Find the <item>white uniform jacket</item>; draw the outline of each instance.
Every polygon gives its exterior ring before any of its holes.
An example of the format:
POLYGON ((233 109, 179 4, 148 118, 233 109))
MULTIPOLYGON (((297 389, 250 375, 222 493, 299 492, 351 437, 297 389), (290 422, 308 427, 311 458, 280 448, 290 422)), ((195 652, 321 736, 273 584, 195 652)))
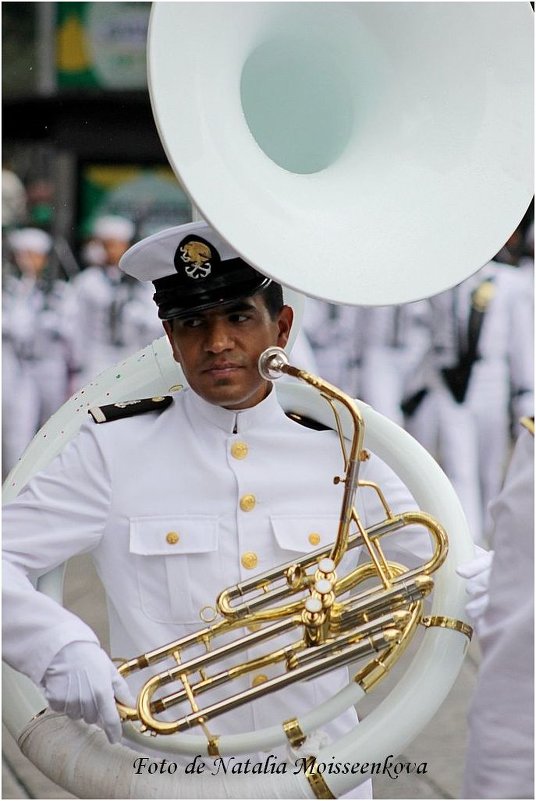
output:
MULTIPOLYGON (((273 390, 261 404, 237 413, 211 405, 187 389, 162 413, 148 413, 103 424, 85 423, 76 439, 4 511, 4 659, 38 683, 54 655, 67 643, 77 640, 96 641, 94 633, 78 618, 32 588, 27 576, 45 572, 74 554, 91 551, 108 598, 112 655, 129 658, 201 628, 200 609, 213 604, 220 590, 333 541, 336 534, 343 487, 332 482, 343 470, 337 434, 311 430, 286 418, 273 390)), ((276 701, 268 697, 217 718, 218 733, 258 729, 304 713, 348 683, 346 668, 280 692, 276 701)), ((395 512, 416 507, 404 486, 384 464, 374 457, 363 464, 361 477, 378 481, 395 512)), ((366 526, 384 518, 372 491, 364 489, 359 506, 366 526)), ((428 537, 421 529, 402 533, 409 561, 415 552, 429 553, 428 537)), ((335 737, 355 725, 355 713, 351 709, 325 730, 335 737)), ((270 678, 277 671, 272 665, 259 671, 270 678)), ((250 649, 251 657, 267 650, 250 649)), ((354 563, 355 552, 344 557, 354 563)), ((241 681, 245 689, 252 678, 241 681)))
POLYGON ((127 357, 148 344, 162 333, 161 324, 155 316, 155 308, 152 299, 153 289, 151 284, 139 282, 122 273, 117 266, 109 265, 105 267, 92 266, 82 271, 73 282, 77 295, 80 310, 79 321, 79 331, 82 343, 84 362, 83 372, 79 380, 79 387, 83 386, 103 370, 127 357))
POLYGON ((481 622, 479 638, 482 656, 477 683, 469 714, 469 733, 462 798, 534 798, 534 437, 523 429, 515 446, 503 489, 491 507, 494 529, 494 557, 489 588, 489 602, 481 622))

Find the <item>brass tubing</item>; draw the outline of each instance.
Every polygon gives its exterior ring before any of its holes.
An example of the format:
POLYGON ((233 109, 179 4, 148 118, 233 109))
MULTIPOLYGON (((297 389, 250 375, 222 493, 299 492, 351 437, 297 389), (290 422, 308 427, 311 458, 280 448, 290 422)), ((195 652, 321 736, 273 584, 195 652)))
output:
POLYGON ((152 696, 160 686, 152 680, 147 683, 140 693, 138 704, 139 717, 145 725, 160 734, 169 734, 185 730, 211 719, 215 716, 231 710, 299 681, 313 678, 335 667, 343 666, 350 662, 386 648, 399 641, 401 634, 397 629, 387 629, 381 633, 372 635, 363 642, 351 645, 342 652, 334 654, 290 671, 249 689, 173 721, 159 721, 154 718, 150 711, 152 696))
MULTIPOLYGON (((297 560, 292 560, 274 569, 265 572, 245 581, 227 588, 218 595, 217 606, 221 614, 228 620, 237 620, 244 615, 253 613, 251 608, 257 610, 289 594, 288 585, 263 594, 249 601, 232 606, 232 601, 241 598, 248 593, 276 580, 283 580, 287 570, 296 565, 304 570, 314 565, 321 559, 329 556, 333 545, 316 550, 297 560)), ((367 533, 370 539, 376 539, 394 533, 404 527, 405 523, 402 515, 398 515, 387 521, 382 521, 367 529, 367 533)), ((348 542, 348 550, 363 546, 365 541, 359 532, 350 536, 348 542)), ((304 591, 309 583, 305 581, 298 591, 304 591)))
POLYGON ((369 692, 378 682, 382 680, 395 663, 402 655, 409 644, 421 617, 422 611, 422 601, 417 601, 410 609, 410 617, 402 633, 399 641, 387 649, 376 659, 364 666, 354 677, 354 681, 360 684, 360 685, 365 692, 369 692))
MULTIPOLYGON (((240 677, 265 666, 288 660, 297 652, 305 648, 305 643, 302 639, 279 650, 226 669, 209 677, 205 677, 193 686, 193 690, 198 694, 214 688, 224 683, 240 677)), ((152 712, 160 712, 186 700, 187 696, 185 690, 179 690, 164 697, 151 702, 150 708, 152 712)))
MULTIPOLYGON (((227 655, 242 648, 279 634, 295 625, 291 620, 278 622, 259 631, 246 635, 241 639, 233 642, 183 663, 169 670, 157 674, 163 684, 169 683, 175 680, 177 671, 199 668, 216 660, 223 654, 227 655)), ((230 630, 243 627, 243 622, 234 622, 222 621, 214 626, 209 627, 148 653, 124 663, 117 668, 120 674, 124 676, 128 675, 136 670, 138 663, 143 662, 143 668, 161 661, 172 656, 174 651, 183 649, 189 645, 203 643, 221 633, 226 633, 230 630)), ((122 719, 135 720, 139 718, 139 711, 116 701, 122 719)))
MULTIPOLYGON (((312 580, 310 577, 304 586, 290 591, 288 586, 275 589, 241 604, 235 607, 231 607, 229 600, 231 594, 225 591, 219 595, 217 602, 218 611, 229 620, 242 620, 245 616, 254 615, 260 620, 271 620, 288 613, 288 606, 277 607, 268 611, 257 611, 275 602, 286 598, 290 595, 305 591, 312 580)), ((297 608, 301 607, 301 601, 297 601, 293 606, 297 608)))
POLYGON ((345 626, 351 625, 365 616, 394 610, 402 606, 419 600, 431 592, 434 585, 433 578, 426 576, 418 576, 406 582, 405 577, 401 577, 393 583, 393 587, 387 591, 383 590, 369 594, 363 592, 363 596, 356 599, 350 599, 341 611, 337 622, 345 626))
MULTIPOLYGON (((242 597, 252 590, 277 579, 283 581, 285 572, 295 564, 304 569, 313 565, 320 559, 330 555, 333 545, 312 552, 299 560, 292 560, 274 569, 258 575, 246 581, 226 589, 219 595, 217 604, 219 611, 228 619, 237 619, 238 615, 253 614, 256 610, 287 596, 290 591, 287 585, 232 607, 231 601, 242 597)), ((384 536, 394 533, 404 527, 412 524, 425 526, 435 538, 440 549, 429 562, 411 572, 413 576, 422 571, 429 573, 434 571, 444 560, 448 546, 444 529, 429 515, 422 512, 414 511, 395 516, 387 521, 383 521, 365 530, 371 543, 384 536)), ((365 540, 359 532, 349 537, 348 550, 365 545, 365 540)), ((299 591, 305 590, 310 581, 304 581, 299 591)), ((265 619, 272 619, 277 615, 274 613, 265 619)))
POLYGON ((373 541, 369 538, 365 528, 363 527, 355 509, 352 510, 354 520, 358 526, 360 532, 365 546, 383 584, 386 589, 389 589, 391 585, 391 575, 390 577, 387 564, 380 548, 381 559, 374 547, 373 541))
POLYGON ((364 433, 364 422, 360 410, 352 398, 335 386, 304 370, 299 369, 288 364, 279 366, 280 371, 301 380, 319 390, 322 394, 340 402, 350 413, 353 425, 353 433, 350 452, 345 465, 344 491, 337 536, 329 557, 338 565, 347 550, 350 524, 352 520, 352 512, 357 485, 360 462, 359 456, 363 447, 364 433))
POLYGON ((194 671, 228 656, 242 649, 254 646, 266 640, 284 633, 299 624, 299 618, 293 617, 287 620, 279 621, 269 626, 244 636, 240 640, 223 645, 200 656, 195 657, 154 677, 149 681, 154 681, 155 678, 161 678, 162 683, 168 683, 175 680, 179 674, 188 671, 194 671))
POLYGON ((305 650, 295 656, 295 663, 300 666, 321 658, 339 649, 355 643, 372 634, 387 628, 391 629, 394 628, 399 629, 406 625, 411 617, 410 611, 396 611, 390 614, 386 614, 354 629, 352 631, 334 638, 319 646, 305 650))

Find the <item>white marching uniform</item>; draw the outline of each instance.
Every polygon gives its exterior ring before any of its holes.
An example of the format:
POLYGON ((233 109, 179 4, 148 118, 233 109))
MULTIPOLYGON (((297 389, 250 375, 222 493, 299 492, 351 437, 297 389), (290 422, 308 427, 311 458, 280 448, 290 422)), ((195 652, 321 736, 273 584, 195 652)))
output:
POLYGON ((69 397, 71 379, 80 366, 79 342, 76 329, 78 307, 72 286, 61 280, 55 280, 49 285, 26 276, 19 278, 9 276, 5 283, 3 295, 2 328, 3 350, 3 469, 6 474, 14 465, 39 428, 69 397))
POLYGON ((84 350, 84 365, 79 380, 79 387, 83 386, 108 367, 121 361, 162 334, 162 327, 155 315, 155 308, 152 298, 152 286, 135 280, 124 274, 115 266, 85 268, 73 282, 77 293, 80 312, 79 328, 84 350))
POLYGON ((482 655, 477 682, 469 713, 469 735, 462 798, 534 798, 534 474, 534 437, 524 429, 518 438, 503 489, 491 508, 494 530, 493 546, 495 551, 489 588, 489 603, 479 626, 479 639, 482 655))
POLYGON ((362 353, 360 397, 376 410, 401 426, 405 425, 401 406, 408 377, 420 363, 428 345, 428 334, 423 313, 423 307, 427 312, 427 305, 422 302, 402 305, 364 308, 360 310, 361 318, 362 353))
POLYGON ((486 509, 499 492, 505 471, 510 441, 510 403, 518 416, 532 414, 534 401, 533 386, 533 329, 534 309, 532 295, 528 292, 526 279, 514 268, 507 265, 491 262, 471 278, 449 291, 430 299, 431 314, 432 348, 428 355, 427 395, 408 429, 420 442, 436 456, 457 491, 476 542, 483 542, 490 529, 486 509), (461 403, 456 401, 441 375, 441 369, 454 365, 461 349, 466 346, 472 293, 485 282, 490 282, 492 295, 483 319, 477 348, 478 358, 473 362, 465 398, 461 403))
POLYGON ((354 306, 328 303, 322 300, 307 298, 304 311, 303 326, 313 350, 319 373, 322 377, 353 397, 359 396, 361 350, 360 315, 361 310, 354 306))
MULTIPOLYGON (((78 435, 42 474, 32 480, 18 498, 4 509, 4 659, 39 683, 52 658, 64 645, 77 640, 96 642, 95 634, 76 616, 32 589, 27 576, 41 574, 75 554, 90 551, 107 593, 112 654, 129 658, 201 628, 200 609, 213 605, 219 590, 334 541, 343 489, 331 480, 341 472, 342 463, 338 438, 333 431, 313 431, 288 419, 279 404, 274 390, 256 407, 236 412, 211 405, 187 389, 164 412, 144 414, 99 425, 89 420, 78 435)), ((310 710, 347 683, 346 668, 279 692, 276 699, 262 698, 217 718, 215 727, 219 733, 233 733, 272 725, 310 710)), ((387 466, 373 456, 362 467, 361 478, 378 481, 395 512, 416 507, 407 490, 387 466)), ((399 558, 413 565, 416 554, 426 559, 431 551, 427 535, 409 529, 398 536, 399 558)), ((363 490, 357 505, 366 526, 384 517, 374 493, 363 490)), ((352 708, 324 728, 334 740, 354 726, 357 719, 352 708)), ((369 785, 363 785, 354 797, 369 797, 369 785)), ((268 677, 274 675, 274 665, 258 671, 268 677)), ((244 677, 238 681, 238 689, 246 689, 250 682, 244 677)), ((248 657, 259 656, 263 649, 251 648, 248 657)), ((346 565, 355 561, 355 552, 343 558, 346 565)))

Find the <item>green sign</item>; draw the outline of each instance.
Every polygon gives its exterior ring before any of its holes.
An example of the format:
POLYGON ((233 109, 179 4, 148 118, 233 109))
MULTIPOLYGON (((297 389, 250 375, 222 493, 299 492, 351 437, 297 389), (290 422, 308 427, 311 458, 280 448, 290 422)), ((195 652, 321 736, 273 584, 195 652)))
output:
POLYGON ((113 89, 137 89, 146 87, 146 44, 150 7, 150 3, 142 2, 61 2, 56 4, 57 12, 56 60, 58 88, 95 87, 113 89))
POLYGON ((151 167, 132 164, 89 164, 82 169, 80 180, 80 233, 83 239, 90 236, 93 222, 98 216, 112 214, 126 217, 136 224, 136 238, 139 239, 166 228, 190 222, 192 218, 192 209, 189 201, 170 168, 158 165, 151 167))

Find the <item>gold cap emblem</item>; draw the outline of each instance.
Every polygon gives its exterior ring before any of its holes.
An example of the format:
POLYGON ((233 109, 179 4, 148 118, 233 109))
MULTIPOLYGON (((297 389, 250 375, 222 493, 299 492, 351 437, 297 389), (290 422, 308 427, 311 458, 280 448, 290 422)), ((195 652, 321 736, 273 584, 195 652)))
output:
POLYGON ((210 248, 206 243, 194 240, 192 240, 180 247, 180 258, 186 264, 185 271, 188 276, 194 279, 205 278, 210 275, 212 267, 210 263, 212 256, 212 252, 210 248))

